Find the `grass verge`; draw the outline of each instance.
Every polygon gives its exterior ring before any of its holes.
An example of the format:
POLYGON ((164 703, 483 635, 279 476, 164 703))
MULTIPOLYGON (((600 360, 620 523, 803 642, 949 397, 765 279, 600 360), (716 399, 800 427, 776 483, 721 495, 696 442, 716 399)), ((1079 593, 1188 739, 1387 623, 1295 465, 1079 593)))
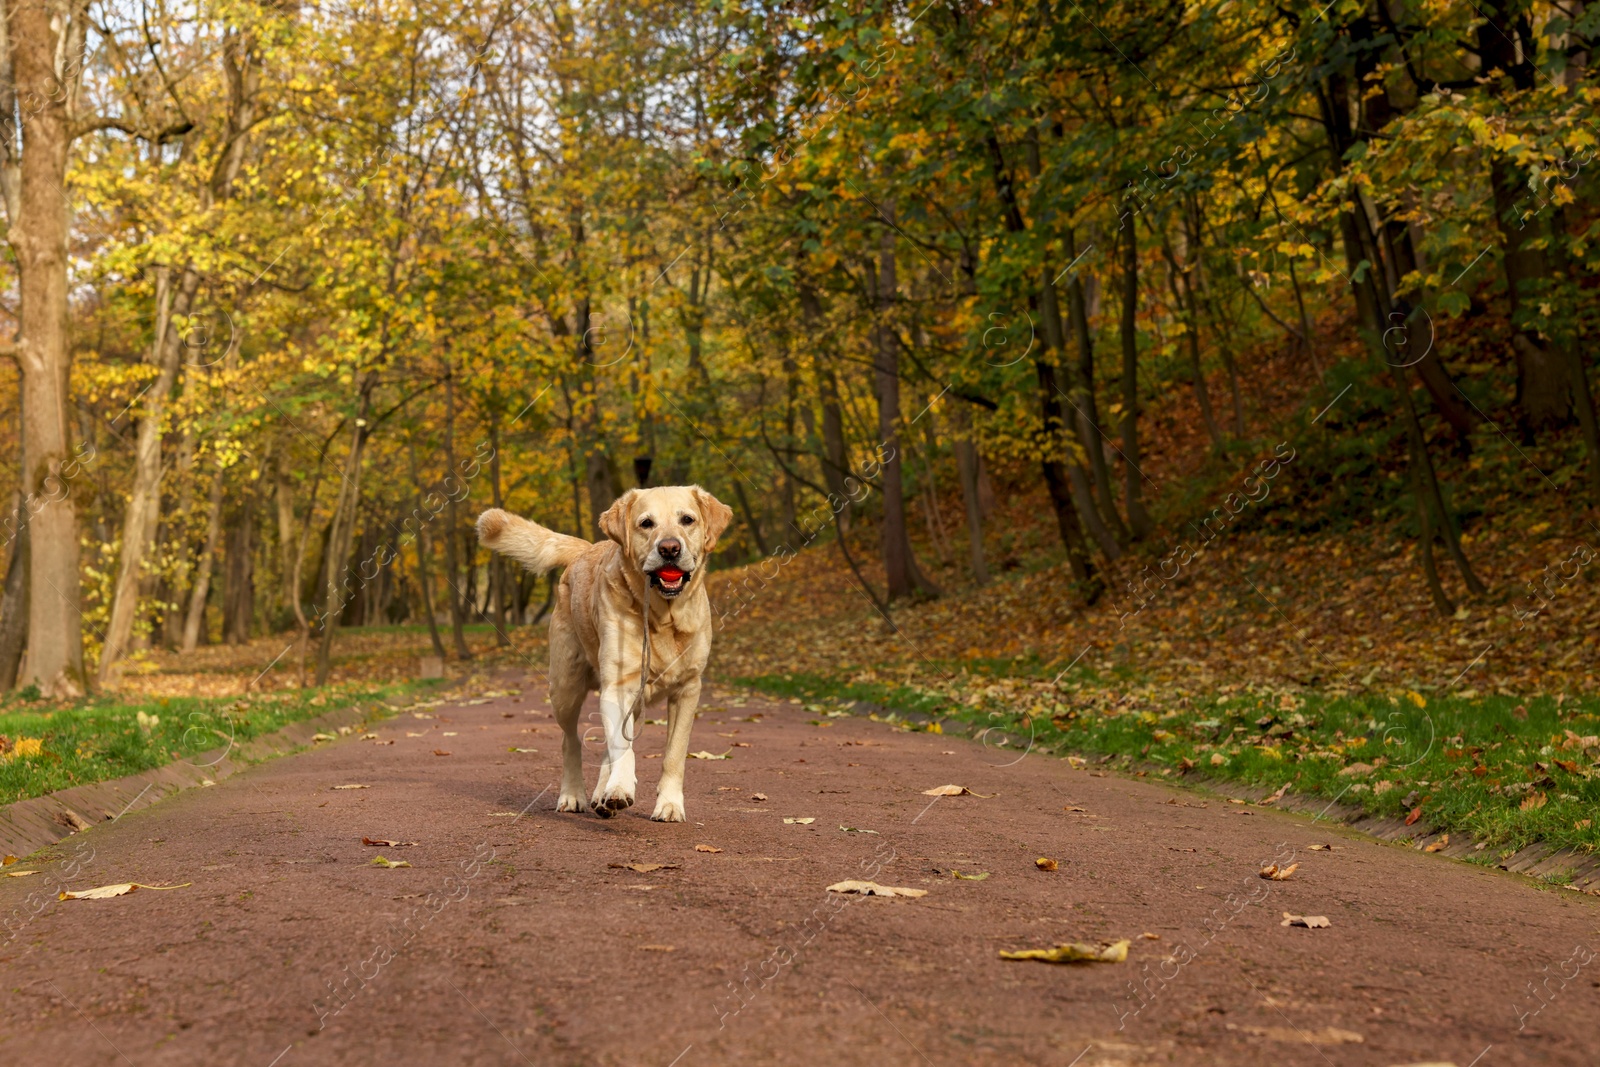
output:
POLYGON ((0 706, 0 804, 25 800, 65 788, 124 776, 233 746, 261 735, 347 704, 379 700, 441 683, 407 682, 383 685, 360 683, 310 690, 293 690, 231 698, 171 697, 127 702, 111 696, 89 698, 67 707, 41 705, 13 697, 0 706))
POLYGON ((1424 695, 1413 690, 1338 696, 1246 684, 1212 694, 1159 695, 1128 679, 1083 672, 1083 680, 1061 688, 1042 678, 967 677, 943 692, 877 679, 871 669, 843 677, 796 673, 739 678, 740 683, 776 695, 812 701, 814 710, 861 701, 987 727, 984 743, 1016 751, 1124 757, 1173 780, 1192 772, 1219 780, 1341 801, 1378 815, 1406 818, 1437 830, 1468 834, 1486 845, 1479 858, 1494 862, 1536 841, 1592 854, 1600 845, 1600 828, 1593 823, 1600 801, 1600 718, 1595 701, 1533 697, 1424 695))

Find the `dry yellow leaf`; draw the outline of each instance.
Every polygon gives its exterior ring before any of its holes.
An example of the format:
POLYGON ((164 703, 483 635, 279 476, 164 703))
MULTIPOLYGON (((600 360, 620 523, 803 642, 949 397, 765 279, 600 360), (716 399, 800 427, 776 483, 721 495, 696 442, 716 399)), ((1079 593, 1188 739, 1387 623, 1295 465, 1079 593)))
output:
POLYGON ((868 896, 899 897, 917 898, 926 895, 926 890, 898 887, 886 887, 870 881, 846 880, 826 887, 826 891, 844 894, 856 894, 868 896))
POLYGON ((1038 869, 1044 871, 1054 871, 1058 869, 1058 864, 1056 860, 1046 857, 1038 857, 1035 862, 1038 869))
POLYGON ((1298 868, 1300 864, 1297 862, 1284 867, 1274 864, 1269 865, 1261 869, 1259 873, 1262 878, 1278 881, 1288 880, 1298 868))
POLYGON ((1325 916, 1303 916, 1295 915, 1289 912, 1282 912, 1283 918, 1280 925, 1285 927, 1296 926, 1311 928, 1324 928, 1332 926, 1330 922, 1325 916))
POLYGON ((34 870, 17 870, 13 871, 6 871, 5 874, 9 877, 23 877, 37 874, 38 872, 34 870))
POLYGON ((950 784, 923 791, 923 795, 936 796, 953 796, 970 795, 988 799, 999 794, 982 794, 976 793, 963 786, 950 784))
POLYGON ((697 852, 710 853, 721 853, 724 849, 707 844, 699 844, 694 847, 697 852))
POLYGON ((412 866, 407 860, 394 861, 390 860, 380 855, 376 857, 371 861, 370 865, 385 868, 408 868, 412 866))
POLYGON ((1053 963, 1096 962, 1126 962, 1131 941, 1125 939, 1096 945, 1080 942, 1059 944, 1050 949, 1032 949, 1009 952, 1000 950, 1000 958, 1010 960, 1032 960, 1053 963))
POLYGON ((135 883, 124 883, 98 887, 82 891, 61 891, 58 896, 58 900, 81 899, 104 899, 125 895, 138 889, 159 890, 169 890, 187 887, 193 883, 167 886, 154 886, 135 883))

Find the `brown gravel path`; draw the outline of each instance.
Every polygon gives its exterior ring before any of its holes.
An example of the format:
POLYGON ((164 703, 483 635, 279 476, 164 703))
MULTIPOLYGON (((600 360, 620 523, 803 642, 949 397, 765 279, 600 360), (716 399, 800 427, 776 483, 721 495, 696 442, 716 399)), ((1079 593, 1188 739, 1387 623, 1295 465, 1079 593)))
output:
MULTIPOLYGON (((64 841, 33 878, 0 879, 0 1063, 168 1065, 441 1064, 569 1065, 848 1064, 1458 1064, 1595 1064, 1600 981, 1600 901, 1342 832, 1308 819, 1094 772, 1037 753, 1022 759, 967 741, 841 717, 820 728, 802 708, 739 699, 719 689, 709 696, 691 747, 732 756, 689 764, 689 824, 648 821, 659 761, 643 760, 641 804, 611 821, 553 812, 560 736, 543 702, 526 697, 404 714, 377 727, 379 742, 351 738, 261 766, 64 841), (1132 937, 1128 963, 1066 966, 1000 961, 997 950, 1132 937), (838 898, 823 887, 878 866, 877 882, 928 890, 920 900, 838 898), (67 864, 71 889, 124 881, 192 886, 98 901, 52 900, 67 864), (1260 865, 1289 854, 1302 865, 1288 882, 1260 880, 1260 865), (1328 929, 1282 928, 1282 911, 1328 916, 1328 929), (996 797, 930 798, 921 791, 950 782, 996 797), (409 870, 370 867, 377 853, 411 862, 409 870), (364 847, 362 836, 419 842, 396 848, 364 847), (669 864, 644 874, 611 864, 669 864), (1057 872, 1036 870, 1038 856, 1059 860, 1057 872)), ((650 726, 640 749, 659 753, 665 728, 650 726)))

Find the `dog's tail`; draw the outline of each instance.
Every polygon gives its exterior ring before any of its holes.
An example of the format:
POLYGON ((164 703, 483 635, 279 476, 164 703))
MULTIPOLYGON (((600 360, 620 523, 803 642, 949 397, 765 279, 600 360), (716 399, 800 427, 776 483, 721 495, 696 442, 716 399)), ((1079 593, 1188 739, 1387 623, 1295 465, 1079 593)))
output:
POLYGON ((482 513, 477 520, 477 530, 480 543, 492 550, 506 555, 520 562, 535 574, 542 574, 554 568, 565 566, 579 558, 591 545, 589 541, 556 532, 500 509, 491 509, 482 513))

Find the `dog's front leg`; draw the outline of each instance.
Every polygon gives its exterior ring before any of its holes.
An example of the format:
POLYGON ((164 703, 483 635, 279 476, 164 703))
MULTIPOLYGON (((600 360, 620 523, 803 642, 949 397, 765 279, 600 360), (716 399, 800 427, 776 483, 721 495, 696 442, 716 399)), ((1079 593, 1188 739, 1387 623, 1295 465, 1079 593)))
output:
POLYGON ((627 670, 621 655, 604 656, 599 698, 601 719, 606 748, 606 755, 592 800, 592 809, 604 818, 635 803, 636 787, 635 758, 632 745, 635 729, 629 712, 636 693, 638 678, 637 665, 631 672, 627 670))
POLYGON ((658 797, 652 816, 655 821, 684 822, 686 817, 683 788, 685 775, 687 751, 701 688, 700 678, 695 677, 669 696, 668 735, 662 762, 662 772, 658 790, 658 797))

